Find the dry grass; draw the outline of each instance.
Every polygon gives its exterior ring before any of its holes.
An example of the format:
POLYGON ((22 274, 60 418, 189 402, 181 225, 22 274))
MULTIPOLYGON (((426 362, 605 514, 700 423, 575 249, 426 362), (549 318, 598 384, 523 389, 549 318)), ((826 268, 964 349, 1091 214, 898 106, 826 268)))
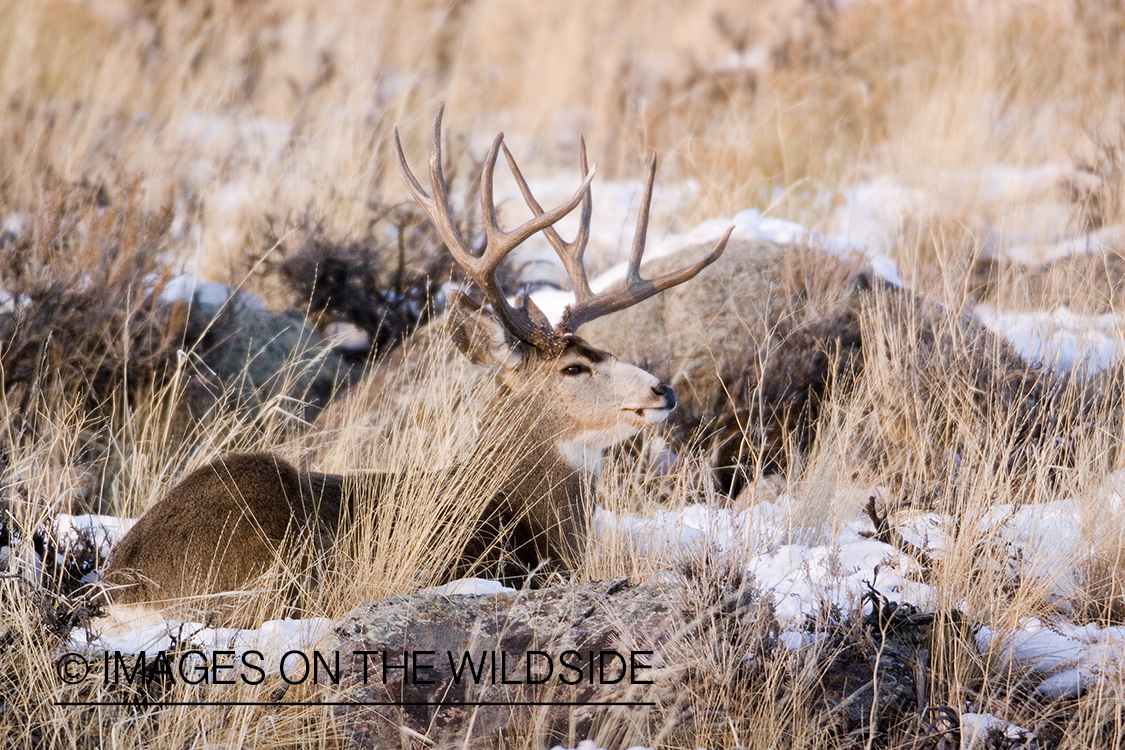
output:
MULTIPOLYGON (((383 268, 395 268, 400 245, 373 230, 373 216, 405 199, 388 142, 391 123, 399 123, 408 153, 422 154, 437 101, 445 99, 451 158, 471 171, 485 139, 502 127, 519 144, 526 173, 571 170, 579 132, 604 176, 634 177, 653 148, 663 153, 662 181, 697 179, 701 193, 686 219, 710 218, 753 207, 821 229, 846 186, 881 174, 934 194, 936 204, 905 222, 892 253, 925 301, 917 307, 878 294, 863 316, 863 371, 853 392, 820 403, 816 445, 788 468, 787 489, 800 507, 792 538, 849 517, 855 491, 882 485, 896 510, 936 509, 958 516, 963 533, 928 575, 941 597, 931 647, 928 705, 998 711, 1067 749, 1122 745, 1121 686, 1110 681, 1076 702, 1053 704, 1029 698, 1021 675, 977 652, 969 622, 1012 628, 1021 617, 1058 614, 1042 583, 1011 574, 1001 539, 973 530, 984 511, 1000 502, 1027 505, 1073 495, 1100 524, 1085 531, 1094 553, 1071 616, 1109 625, 1125 619, 1124 520, 1110 517, 1105 493, 1121 463, 1122 374, 1114 370, 1092 385, 1014 372, 1010 352, 953 316, 972 295, 1021 309, 1066 303, 1083 312, 1114 312, 1120 273, 1112 256, 1100 269, 1074 261, 1046 277, 1022 267, 978 275, 989 226, 1003 233, 1029 224, 1041 205, 1029 189, 993 195, 978 167, 1074 165, 1052 194, 1074 232, 1122 221, 1121 91, 1125 91, 1125 9, 1111 0, 979 3, 927 0, 856 3, 784 0, 753 7, 731 0, 653 4, 583 0, 550 8, 504 0, 357 3, 344 0, 0 2, 0 251, 5 261, 0 288, 32 298, 35 313, 11 332, 0 317, 5 371, 0 489, 25 537, 56 513, 92 509, 135 517, 185 472, 231 450, 274 450, 296 462, 331 471, 395 470, 371 525, 359 525, 337 553, 335 572, 302 593, 304 611, 338 616, 363 600, 416 590, 440 579, 472 518, 499 480, 473 464, 473 445, 505 435, 474 432, 486 385, 440 347, 366 383, 367 398, 336 404, 314 432, 297 435, 279 396, 251 415, 216 398, 206 415, 182 413, 194 359, 177 355, 180 323, 145 302, 145 278, 174 258, 213 280, 240 283, 278 309, 293 302, 273 275, 249 273, 298 224, 316 216, 314 239, 365 238, 383 268), (459 467, 437 482, 435 466, 459 467)), ((55 700, 120 700, 120 691, 62 687, 50 668, 73 613, 72 578, 57 572, 42 581, 0 575, 0 733, 11 747, 325 747, 342 732, 324 707, 61 708, 55 700)), ((742 633, 701 633, 716 654, 679 703, 661 707, 643 728, 606 725, 605 741, 641 740, 665 747, 829 747, 843 741, 812 714, 827 662, 854 649, 867 631, 854 616, 811 656, 771 650, 751 680, 733 667, 742 633)), ((716 499, 700 452, 689 448, 672 476, 624 454, 609 462, 600 501, 613 511, 671 510, 716 499)), ((593 548, 580 578, 645 577, 683 564, 673 553, 633 549, 623 540, 593 548)), ((887 747, 933 747, 918 721, 872 739, 887 747)), ((255 606, 261 619, 287 614, 289 604, 269 586, 255 606)), ((277 686, 235 688, 229 697, 259 701, 277 686)), ((159 687, 165 698, 189 701, 201 692, 181 685, 159 687)), ((714 593, 701 585, 696 605, 705 610, 714 593)), ((420 241, 413 223, 397 235, 420 241)), ((300 306, 317 308, 315 286, 300 306)), ((284 568, 278 580, 304 587, 284 568)), ((313 697, 290 688, 288 702, 313 697)))
MULTIPOLYGON (((720 0, 650 8, 628 2, 598 3, 547 11, 505 1, 438 4, 392 2, 361 10, 342 0, 130 4, 125 0, 77 6, 62 0, 33 4, 7 3, 0 15, 0 36, 6 39, 0 95, 7 112, 0 133, 6 205, 31 196, 44 171, 69 180, 113 181, 116 175, 142 175, 153 206, 174 195, 176 218, 174 251, 220 281, 241 273, 241 251, 255 247, 265 205, 277 213, 323 216, 330 231, 354 236, 368 219, 367 201, 393 202, 405 195, 389 159, 388 125, 399 122, 411 153, 421 151, 437 100, 447 100, 447 130, 482 138, 500 128, 536 141, 531 167, 571 165, 576 136, 582 132, 603 174, 635 176, 652 148, 665 154, 664 181, 694 176, 703 190, 691 217, 711 217, 755 205, 818 226, 834 189, 875 174, 889 173, 908 186, 933 187, 955 170, 996 163, 1023 166, 1096 158, 1074 153, 1080 133, 1114 133, 1113 108, 1122 88, 1121 11, 1108 2, 965 5, 923 1, 847 5, 779 0, 757 10, 720 0)), ((943 216, 1018 220, 1020 206, 992 206, 984 187, 956 182, 943 192, 943 216)))

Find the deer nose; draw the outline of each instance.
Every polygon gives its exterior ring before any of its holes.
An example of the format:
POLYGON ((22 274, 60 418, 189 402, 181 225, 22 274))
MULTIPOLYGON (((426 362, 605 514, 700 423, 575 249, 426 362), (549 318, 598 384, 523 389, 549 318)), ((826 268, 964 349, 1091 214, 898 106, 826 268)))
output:
POLYGON ((666 408, 670 410, 675 408, 677 402, 674 390, 668 385, 662 383, 652 388, 653 393, 657 396, 664 397, 666 402, 666 408))

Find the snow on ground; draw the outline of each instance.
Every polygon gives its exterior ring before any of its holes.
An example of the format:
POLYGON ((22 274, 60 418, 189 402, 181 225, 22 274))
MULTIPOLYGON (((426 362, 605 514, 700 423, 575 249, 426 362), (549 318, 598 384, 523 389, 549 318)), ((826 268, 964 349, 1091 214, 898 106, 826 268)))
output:
POLYGON ((848 189, 840 191, 839 198, 841 205, 834 209, 828 222, 828 234, 861 247, 868 247, 883 253, 892 252, 898 245, 905 222, 911 218, 930 211, 932 199, 927 193, 902 186, 893 177, 887 176, 882 178, 866 181, 848 189))
MULTIPOLYGON (((870 493, 844 493, 828 515, 815 513, 788 494, 739 511, 702 505, 644 515, 616 514, 598 507, 593 518, 593 537, 604 545, 627 546, 644 556, 661 555, 672 561, 707 554, 728 555, 742 562, 760 590, 773 596, 783 645, 795 649, 810 645, 817 637, 807 629, 810 622, 873 606, 865 597, 873 588, 889 601, 933 611, 939 594, 924 582, 919 562, 893 547, 870 538, 871 525, 848 498, 870 493)), ((939 559, 951 545, 954 534, 976 530, 984 545, 977 564, 998 566, 997 571, 1024 585, 1038 587, 1044 600, 1062 614, 1079 591, 1081 573, 1092 552, 1091 529, 1104 536, 1103 515, 1119 515, 1125 502, 1110 481, 1095 499, 1067 499, 1032 505, 998 505, 984 510, 976 519, 955 519, 934 513, 904 513, 894 519, 895 527, 908 542, 939 559)), ((981 623, 974 632, 978 649, 997 669, 1022 673, 1045 699, 1068 698, 1106 684, 1121 684, 1125 677, 1125 626, 1076 625, 1059 616, 1052 619, 1029 617, 1014 623, 981 623)), ((157 621, 125 633, 74 628, 66 649, 95 656, 107 651, 128 654, 187 648, 198 650, 200 664, 215 650, 231 650, 238 665, 248 651, 257 663, 275 671, 288 650, 309 650, 330 633, 335 623, 325 618, 268 621, 256 629, 217 628, 178 620, 157 621)), ((84 534, 94 541, 103 556, 134 522, 109 516, 63 516, 54 521, 60 549, 84 534)), ((437 597, 515 594, 514 590, 490 580, 465 579, 421 592, 437 597)), ((991 731, 1023 732, 995 717, 984 715, 969 722, 974 736, 991 731)))
POLYGON ((1055 311, 1003 312, 988 304, 978 304, 974 311, 977 318, 992 331, 1005 336, 1025 361, 1034 366, 1045 366, 1057 372, 1070 372, 1082 376, 1088 376, 1109 368, 1125 353, 1125 331, 1115 315, 1107 314, 1093 316, 1077 314, 1062 305, 1055 311))
MULTIPOLYGON (((889 263, 909 223, 947 214, 948 221, 961 222, 950 196, 969 195, 974 203, 1003 205, 1006 226, 967 227, 983 245, 983 257, 1001 257, 1030 267, 1076 255, 1097 254, 1125 247, 1125 226, 1110 226, 1076 237, 1067 230, 1071 210, 1059 202, 1057 193, 1070 177, 1065 167, 1050 164, 1024 169, 998 164, 974 170, 946 170, 929 190, 908 189, 890 176, 869 180, 838 192, 838 206, 832 213, 827 226, 833 242, 864 248, 881 276, 888 279, 892 274, 879 271, 879 263, 889 263)), ((1112 366, 1125 352, 1122 321, 1113 315, 1086 316, 1071 312, 1064 306, 1052 311, 1005 312, 983 303, 975 308, 975 315, 991 330, 1006 337, 1029 364, 1086 377, 1112 366)))
MULTIPOLYGON (((8 543, 0 547, 0 573, 9 571, 31 582, 41 581, 46 567, 35 547, 39 544, 36 540, 41 533, 55 542, 55 564, 61 568, 68 564, 67 554, 73 549, 83 550, 80 540, 84 537, 93 545, 99 558, 103 560, 107 558, 113 545, 136 521, 116 517, 90 514, 77 516, 61 514, 55 518, 52 528, 41 528, 32 531, 32 543, 24 538, 19 529, 9 526, 4 513, 0 511, 0 533, 7 537, 8 543)), ((100 578, 100 571, 94 570, 92 563, 80 582, 91 583, 100 578)))
POLYGON ((484 595, 511 594, 518 593, 516 589, 504 585, 496 581, 478 578, 463 578, 442 585, 424 589, 420 593, 444 596, 467 595, 484 595))
MULTIPOLYGON (((192 274, 184 272, 172 277, 164 286, 158 299, 161 303, 170 304, 177 302, 192 304, 223 305, 233 298, 246 309, 265 310, 264 306, 258 298, 251 294, 219 283, 201 280, 192 274)), ((155 284, 156 279, 152 279, 150 284, 155 284)))
POLYGON ((256 650, 256 662, 264 667, 266 675, 275 674, 286 654, 291 651, 309 652, 322 640, 330 635, 335 623, 327 618, 308 618, 300 620, 287 619, 264 622, 258 629, 242 629, 209 627, 199 623, 166 620, 154 623, 123 634, 98 634, 84 628, 75 628, 71 631, 66 648, 71 651, 96 656, 105 653, 138 654, 144 652, 149 655, 162 651, 190 649, 199 651, 197 662, 203 664, 207 655, 217 651, 234 651, 233 664, 244 664, 243 655, 256 650))
MULTIPOLYGON (((600 747, 595 741, 588 739, 579 742, 573 750, 606 750, 600 747)), ((627 749, 628 750, 650 750, 652 749, 645 746, 634 746, 627 749)), ((556 745, 550 750, 570 750, 560 745, 556 745)))
POLYGON ((994 747, 1036 747, 1025 743, 1035 739, 1035 734, 1029 730, 1001 719, 991 714, 969 713, 960 713, 959 719, 961 735, 961 747, 967 750, 981 750, 994 747))
MULTIPOLYGON (((807 238, 831 252, 858 251, 866 255, 876 275, 897 286, 906 286, 892 257, 909 222, 942 215, 950 196, 966 196, 1005 207, 1005 221, 1017 228, 987 226, 971 228, 984 243, 986 256, 1002 256, 1028 265, 1125 246, 1125 226, 1112 226, 1075 238, 1066 232, 1070 211, 1056 199, 1059 186, 1070 178, 1065 167, 1049 164, 1030 169, 1000 164, 972 170, 943 170, 929 190, 908 188, 889 176, 871 179, 822 197, 824 205, 832 207, 825 237, 790 221, 767 217, 752 208, 727 219, 711 219, 684 233, 671 233, 684 211, 698 197, 699 185, 693 181, 656 183, 651 210, 646 260, 662 257, 694 244, 715 242, 732 226, 734 237, 790 244, 807 238)), ((1108 368, 1125 353, 1121 322, 1111 315, 1081 316, 1062 307, 1055 311, 1003 312, 981 304, 975 314, 992 330, 1005 336, 1029 363, 1086 376, 1108 368)), ((593 188, 593 219, 585 260, 595 293, 623 280, 644 185, 642 179, 597 180, 593 188)), ((288 137, 284 126, 262 118, 238 123, 223 118, 192 116, 185 124, 180 137, 202 155, 193 169, 200 182, 209 173, 211 148, 225 154, 238 143, 242 160, 257 164, 276 161, 288 137)), ((545 238, 537 234, 517 249, 514 257, 537 305, 555 322, 573 298, 564 269, 545 238)), ((179 300, 222 305, 235 293, 229 286, 204 280, 190 271, 199 266, 199 258, 178 261, 185 269, 166 284, 159 298, 165 303, 179 300)), ((221 234, 232 229, 241 208, 251 202, 253 191, 246 183, 221 183, 211 200, 212 230, 221 234)), ((495 192, 501 225, 511 228, 531 217, 512 174, 503 166, 496 171, 495 192)), ((568 199, 579 182, 576 170, 531 180, 531 189, 543 206, 554 206, 568 199)), ((332 333, 339 346, 357 348, 364 344, 353 328, 332 333)), ((24 225, 21 214, 4 217, 3 238, 18 236, 24 225)), ((576 211, 557 224, 563 238, 572 238, 577 230, 578 215, 576 211)), ((0 312, 14 312, 26 300, 16 300, 0 288, 0 312)), ((240 303, 257 310, 263 307, 251 294, 240 294, 240 303)))
MULTIPOLYGON (((896 521, 895 526, 904 539, 931 554, 940 557, 953 543, 954 537, 973 521, 980 539, 996 552, 996 564, 1007 566, 1001 571, 1015 580, 1040 586, 1047 603, 1064 609, 1079 594, 1081 587, 1081 569, 1093 551, 1083 530, 1099 527, 1099 520, 1107 514, 1112 517, 1122 512, 1120 495, 1110 494, 1104 503, 1083 503, 1071 498, 1026 505, 998 504, 987 509, 975 520, 968 516, 956 520, 933 512, 908 514, 896 521)), ((989 564, 990 556, 981 554, 976 561, 978 566, 989 564)))
POLYGON ((1038 618, 1025 618, 1019 622, 1019 628, 1008 632, 997 631, 983 625, 975 636, 980 651, 1007 665, 1027 671, 1034 679, 1038 693, 1049 699, 1073 698, 1105 681, 1120 685, 1125 677, 1125 627, 1100 627, 1092 623, 1081 627, 1065 622, 1045 623, 1038 618))
MULTIPOLYGON (((870 539, 871 526, 856 512, 849 521, 834 525, 809 522, 807 510, 791 497, 783 495, 775 502, 761 502, 740 512, 700 505, 641 516, 596 509, 592 533, 605 544, 626 545, 646 556, 661 554, 672 560, 707 553, 729 554, 743 561, 760 589, 773 595, 784 644, 796 649, 809 643, 807 624, 827 612, 853 612, 872 588, 892 602, 933 610, 938 594, 924 582, 917 561, 889 545, 870 539)), ((983 539, 988 539, 995 554, 981 556, 982 561, 993 560, 1016 580, 1043 586, 1044 596, 1062 611, 1078 590, 1078 572, 1091 549, 1081 530, 1095 523, 1097 513, 1120 512, 1121 497, 1110 493, 1107 508, 1067 500, 1027 506, 1000 505, 986 510, 975 524, 983 539)), ((982 624, 976 635, 981 652, 1033 675, 1038 691, 1049 697, 1072 695, 1107 676, 1121 677, 1119 665, 1125 658, 1125 627, 1103 628, 1029 618, 1006 630, 982 624)), ((332 623, 324 619, 272 621, 257 629, 236 630, 178 621, 158 622, 123 635, 99 635, 80 628, 72 631, 70 647, 92 651, 156 651, 176 643, 207 651, 215 649, 257 650, 269 655, 312 644, 331 630, 332 623)), ((937 558, 949 547, 958 521, 933 513, 916 513, 895 522, 905 539, 937 558)), ((105 548, 128 529, 132 522, 105 516, 60 517, 57 526, 61 538, 86 530, 105 548)), ((494 581, 466 579, 423 591, 434 596, 487 595, 516 593, 494 581)))
POLYGON ((833 207, 827 222, 827 233, 878 253, 892 254, 897 250, 908 227, 935 218, 958 224, 978 213, 994 213, 1003 217, 999 225, 964 226, 984 245, 985 256, 1003 255, 1013 260, 1030 265, 1046 262, 1062 252, 1057 246, 1071 219, 1070 209, 1061 200, 1060 189, 1072 177, 1067 167, 1055 164, 1024 168, 996 164, 969 170, 941 169, 923 189, 907 187, 892 175, 876 177, 819 197, 820 202, 833 207))
POLYGON ((1057 231, 1053 238, 1044 242, 1028 244, 1020 244, 1014 243, 1004 249, 1004 255, 1017 262, 1030 266, 1045 263, 1078 255, 1091 255, 1103 253, 1108 249, 1118 249, 1125 248, 1125 226, 1114 225, 1074 237, 1067 236, 1059 238, 1057 231))
POLYGON ((936 601, 930 587, 919 582, 921 571, 916 562, 889 545, 865 537, 871 524, 856 520, 835 528, 810 528, 799 505, 787 495, 774 502, 761 502, 741 512, 693 504, 679 512, 659 512, 649 517, 615 514, 598 507, 594 520, 595 536, 612 545, 626 544, 645 556, 676 550, 688 556, 711 550, 740 556, 762 590, 772 592, 776 602, 776 615, 783 629, 790 631, 788 641, 800 643, 807 617, 814 619, 828 606, 847 612, 860 602, 871 586, 892 601, 931 609, 936 601))
MULTIPOLYGON (((850 521, 835 528, 810 529, 798 504, 784 495, 776 503, 763 502, 741 512, 692 505, 679 512, 659 512, 647 517, 616 515, 599 507, 594 518, 595 534, 607 544, 627 544, 646 556, 675 549, 688 556, 705 550, 741 554, 760 589, 773 594, 783 642, 793 648, 809 644, 806 621, 834 608, 845 613, 861 602, 871 586, 890 601, 932 611, 937 603, 937 593, 922 580, 918 562, 889 545, 868 538, 872 527, 863 521, 850 521), (820 535, 820 542, 807 537, 820 535)), ((994 564, 1011 580, 1041 587, 1045 601, 1063 612, 1080 592, 1082 564, 1090 559, 1091 546, 1082 529, 1096 528, 1099 515, 1121 513, 1122 497, 1110 492, 1103 507, 1070 499, 1034 505, 999 505, 985 511, 976 524, 982 539, 987 541, 994 554, 980 556, 981 564, 994 564)), ((1047 697, 1073 696, 1108 676, 1120 681, 1125 675, 1125 627, 1076 626, 1063 620, 1048 624, 1030 617, 1010 629, 979 627, 976 642, 983 653, 1032 675, 1038 691, 1047 697)), ((961 521, 934 513, 919 513, 896 521, 896 527, 906 540, 938 559, 949 546, 955 533, 965 534, 961 521)))
POLYGON ((60 547, 72 546, 80 535, 86 535, 96 546, 99 554, 103 559, 107 557, 113 545, 135 524, 136 520, 104 515, 91 514, 77 515, 61 514, 55 517, 55 537, 60 547))

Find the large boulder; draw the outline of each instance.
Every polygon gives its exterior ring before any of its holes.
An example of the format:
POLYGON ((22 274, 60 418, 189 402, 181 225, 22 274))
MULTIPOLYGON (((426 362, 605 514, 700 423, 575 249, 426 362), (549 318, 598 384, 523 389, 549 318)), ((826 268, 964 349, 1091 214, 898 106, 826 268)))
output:
MULTIPOLYGON (((807 449, 817 408, 829 385, 842 374, 854 374, 860 366, 860 325, 858 314, 863 292, 871 283, 862 257, 832 254, 813 244, 784 245, 767 241, 731 239, 722 257, 692 280, 612 316, 592 321, 579 331, 588 341, 644 368, 672 385, 681 404, 670 420, 678 439, 702 439, 723 484, 735 492, 747 472, 785 470, 789 448, 807 449)), ((700 244, 646 263, 643 274, 649 278, 695 262, 711 251, 711 244, 700 244)))
MULTIPOLYGON (((423 593, 362 604, 338 624, 334 640, 320 648, 345 654, 371 653, 365 682, 361 659, 344 660, 341 698, 368 706, 347 705, 338 710, 356 747, 398 747, 405 736, 425 736, 443 746, 471 738, 476 746, 492 747, 519 727, 533 734, 542 746, 592 737, 608 723, 643 720, 645 707, 624 704, 673 702, 681 685, 667 673, 685 665, 669 652, 686 623, 681 591, 667 579, 633 586, 623 579, 506 595, 437 597, 423 593), (453 676, 467 653, 483 669, 477 678, 466 672, 453 676), (414 654, 433 667, 413 673, 414 654), (406 651, 411 670, 393 669, 402 663, 406 651), (384 682, 382 653, 390 666, 384 682)), ((773 634, 771 610, 759 608, 756 589, 743 590, 745 616, 765 639, 773 634)))
POLYGON ((221 397, 231 407, 255 411, 279 396, 286 396, 285 409, 303 421, 312 421, 330 403, 333 396, 351 377, 351 368, 312 325, 298 317, 239 304, 236 298, 223 305, 196 302, 189 308, 185 338, 203 366, 194 368, 200 383, 206 383, 206 396, 198 387, 191 404, 196 410, 209 408, 210 398, 221 397))
POLYGON ((340 683, 321 686, 321 700, 337 704, 335 711, 351 747, 426 747, 575 746, 579 740, 596 737, 602 747, 655 743, 690 747, 737 732, 752 732, 766 702, 776 701, 780 712, 803 726, 817 726, 836 738, 882 736, 897 731, 916 708, 915 662, 928 643, 930 618, 878 605, 870 616, 810 639, 807 648, 781 647, 772 605, 739 569, 711 570, 706 566, 636 584, 617 579, 510 594, 448 597, 422 593, 366 603, 342 619, 320 653, 340 652, 340 683), (476 673, 464 661, 470 654, 476 673))

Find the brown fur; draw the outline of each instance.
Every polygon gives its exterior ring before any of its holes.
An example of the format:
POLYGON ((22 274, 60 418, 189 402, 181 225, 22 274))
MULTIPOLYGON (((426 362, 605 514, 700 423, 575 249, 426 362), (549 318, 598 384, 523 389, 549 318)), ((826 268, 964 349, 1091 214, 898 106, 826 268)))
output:
POLYGON ((162 499, 151 507, 116 546, 104 582, 116 587, 112 596, 114 603, 137 603, 182 598, 200 594, 238 590, 266 571, 290 540, 313 529, 319 540, 333 537, 338 527, 342 495, 342 476, 302 472, 276 456, 261 453, 229 455, 192 472, 162 499))

